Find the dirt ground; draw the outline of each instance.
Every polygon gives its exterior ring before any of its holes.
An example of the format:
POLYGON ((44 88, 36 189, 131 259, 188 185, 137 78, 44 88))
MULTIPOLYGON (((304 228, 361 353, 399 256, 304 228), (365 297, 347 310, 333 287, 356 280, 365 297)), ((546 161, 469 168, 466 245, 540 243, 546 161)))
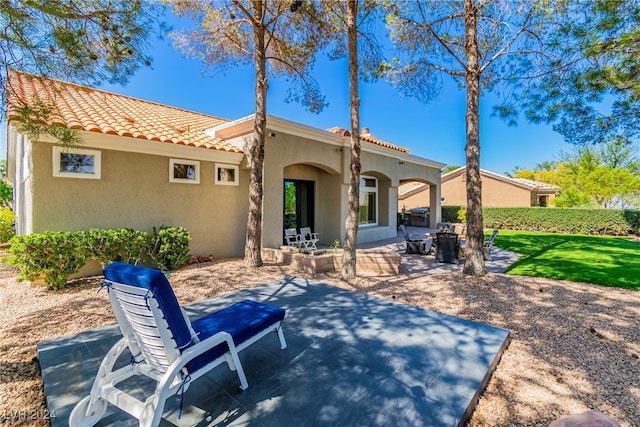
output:
MULTIPOLYGON (((351 290, 363 292, 431 310, 507 329, 511 332, 511 341, 478 404, 468 426, 544 426, 564 415, 596 410, 616 419, 624 426, 640 426, 640 292, 562 281, 493 274, 480 278, 467 278, 458 273, 360 277, 352 283, 342 282, 336 273, 315 276, 315 280, 351 290)), ((52 339, 114 322, 105 293, 97 293, 102 277, 78 279, 60 291, 49 291, 26 282, 16 283, 17 270, 0 263, 0 422, 9 425, 48 425, 43 387, 36 354, 36 342, 52 339)), ((282 265, 267 265, 257 269, 247 269, 239 259, 228 259, 189 266, 173 273, 170 279, 180 303, 185 304, 299 274, 282 265)))

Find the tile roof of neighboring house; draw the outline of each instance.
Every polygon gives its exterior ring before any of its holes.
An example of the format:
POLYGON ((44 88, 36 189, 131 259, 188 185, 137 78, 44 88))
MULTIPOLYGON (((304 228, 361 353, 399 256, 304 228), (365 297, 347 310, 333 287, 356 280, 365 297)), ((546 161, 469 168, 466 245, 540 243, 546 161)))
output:
POLYGON ((399 185, 398 190, 398 196, 399 200, 403 200, 428 188, 429 188, 427 184, 421 182, 415 181, 411 181, 406 183, 399 185))
MULTIPOLYGON (((480 169, 481 175, 489 176, 489 177, 521 187, 525 188, 531 191, 535 191, 539 193, 552 193, 560 190, 559 186, 521 178, 512 178, 493 172, 482 169, 480 169)), ((463 167, 442 176, 442 182, 444 182, 463 173, 467 168, 463 167)))
POLYGON ((223 140, 208 136, 204 131, 228 122, 228 120, 177 108, 96 89, 15 71, 9 69, 9 83, 13 87, 8 95, 7 117, 9 121, 18 119, 15 106, 34 103, 38 101, 54 105, 56 109, 50 122, 63 124, 71 128, 87 131, 202 148, 240 153, 243 151, 223 140))
MULTIPOLYGON (((387 148, 405 153, 409 153, 410 150, 407 148, 401 147, 376 138, 373 135, 366 133, 360 135, 360 139, 367 142, 387 148)), ((349 136, 351 135, 350 131, 343 129, 339 127, 332 127, 326 131, 334 133, 344 136, 349 136)))
POLYGON ((555 185, 541 182, 527 179, 523 178, 512 178, 512 179, 521 183, 539 192, 544 191, 551 191, 549 192, 559 191, 560 187, 555 185))
MULTIPOLYGON (((482 169, 480 171, 482 175, 505 182, 509 183, 516 186, 540 193, 553 193, 560 191, 560 187, 555 185, 545 183, 521 178, 512 178, 496 173, 482 169)), ((410 182, 399 185, 398 189, 398 198, 401 200, 418 193, 428 188, 428 184, 413 182, 410 182)), ((446 174, 442 175, 441 182, 443 183, 452 179, 464 173, 466 167, 462 167, 446 174)))

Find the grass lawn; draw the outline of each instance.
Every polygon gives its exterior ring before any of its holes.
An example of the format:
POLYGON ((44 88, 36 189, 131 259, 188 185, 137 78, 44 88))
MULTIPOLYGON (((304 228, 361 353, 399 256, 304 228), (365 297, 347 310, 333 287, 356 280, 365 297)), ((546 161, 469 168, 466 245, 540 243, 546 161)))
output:
POLYGON ((501 230, 493 245, 520 254, 521 258, 507 270, 507 274, 541 277, 591 283, 640 291, 640 242, 634 241, 627 237, 594 236, 501 230))

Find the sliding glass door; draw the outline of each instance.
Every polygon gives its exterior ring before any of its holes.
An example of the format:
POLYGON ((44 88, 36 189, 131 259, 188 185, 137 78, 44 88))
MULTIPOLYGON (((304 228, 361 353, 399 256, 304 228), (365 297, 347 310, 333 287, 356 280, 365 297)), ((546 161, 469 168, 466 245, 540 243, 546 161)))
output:
POLYGON ((314 232, 314 182, 301 180, 284 180, 284 211, 283 229, 294 228, 298 230, 302 227, 310 227, 314 232))

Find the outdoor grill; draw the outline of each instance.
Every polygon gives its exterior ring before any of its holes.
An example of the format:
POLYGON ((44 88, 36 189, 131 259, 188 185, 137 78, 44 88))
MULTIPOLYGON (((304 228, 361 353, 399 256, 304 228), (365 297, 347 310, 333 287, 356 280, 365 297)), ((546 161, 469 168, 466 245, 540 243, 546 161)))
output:
POLYGON ((429 208, 415 208, 411 210, 411 226, 418 226, 427 227, 429 224, 429 208))

